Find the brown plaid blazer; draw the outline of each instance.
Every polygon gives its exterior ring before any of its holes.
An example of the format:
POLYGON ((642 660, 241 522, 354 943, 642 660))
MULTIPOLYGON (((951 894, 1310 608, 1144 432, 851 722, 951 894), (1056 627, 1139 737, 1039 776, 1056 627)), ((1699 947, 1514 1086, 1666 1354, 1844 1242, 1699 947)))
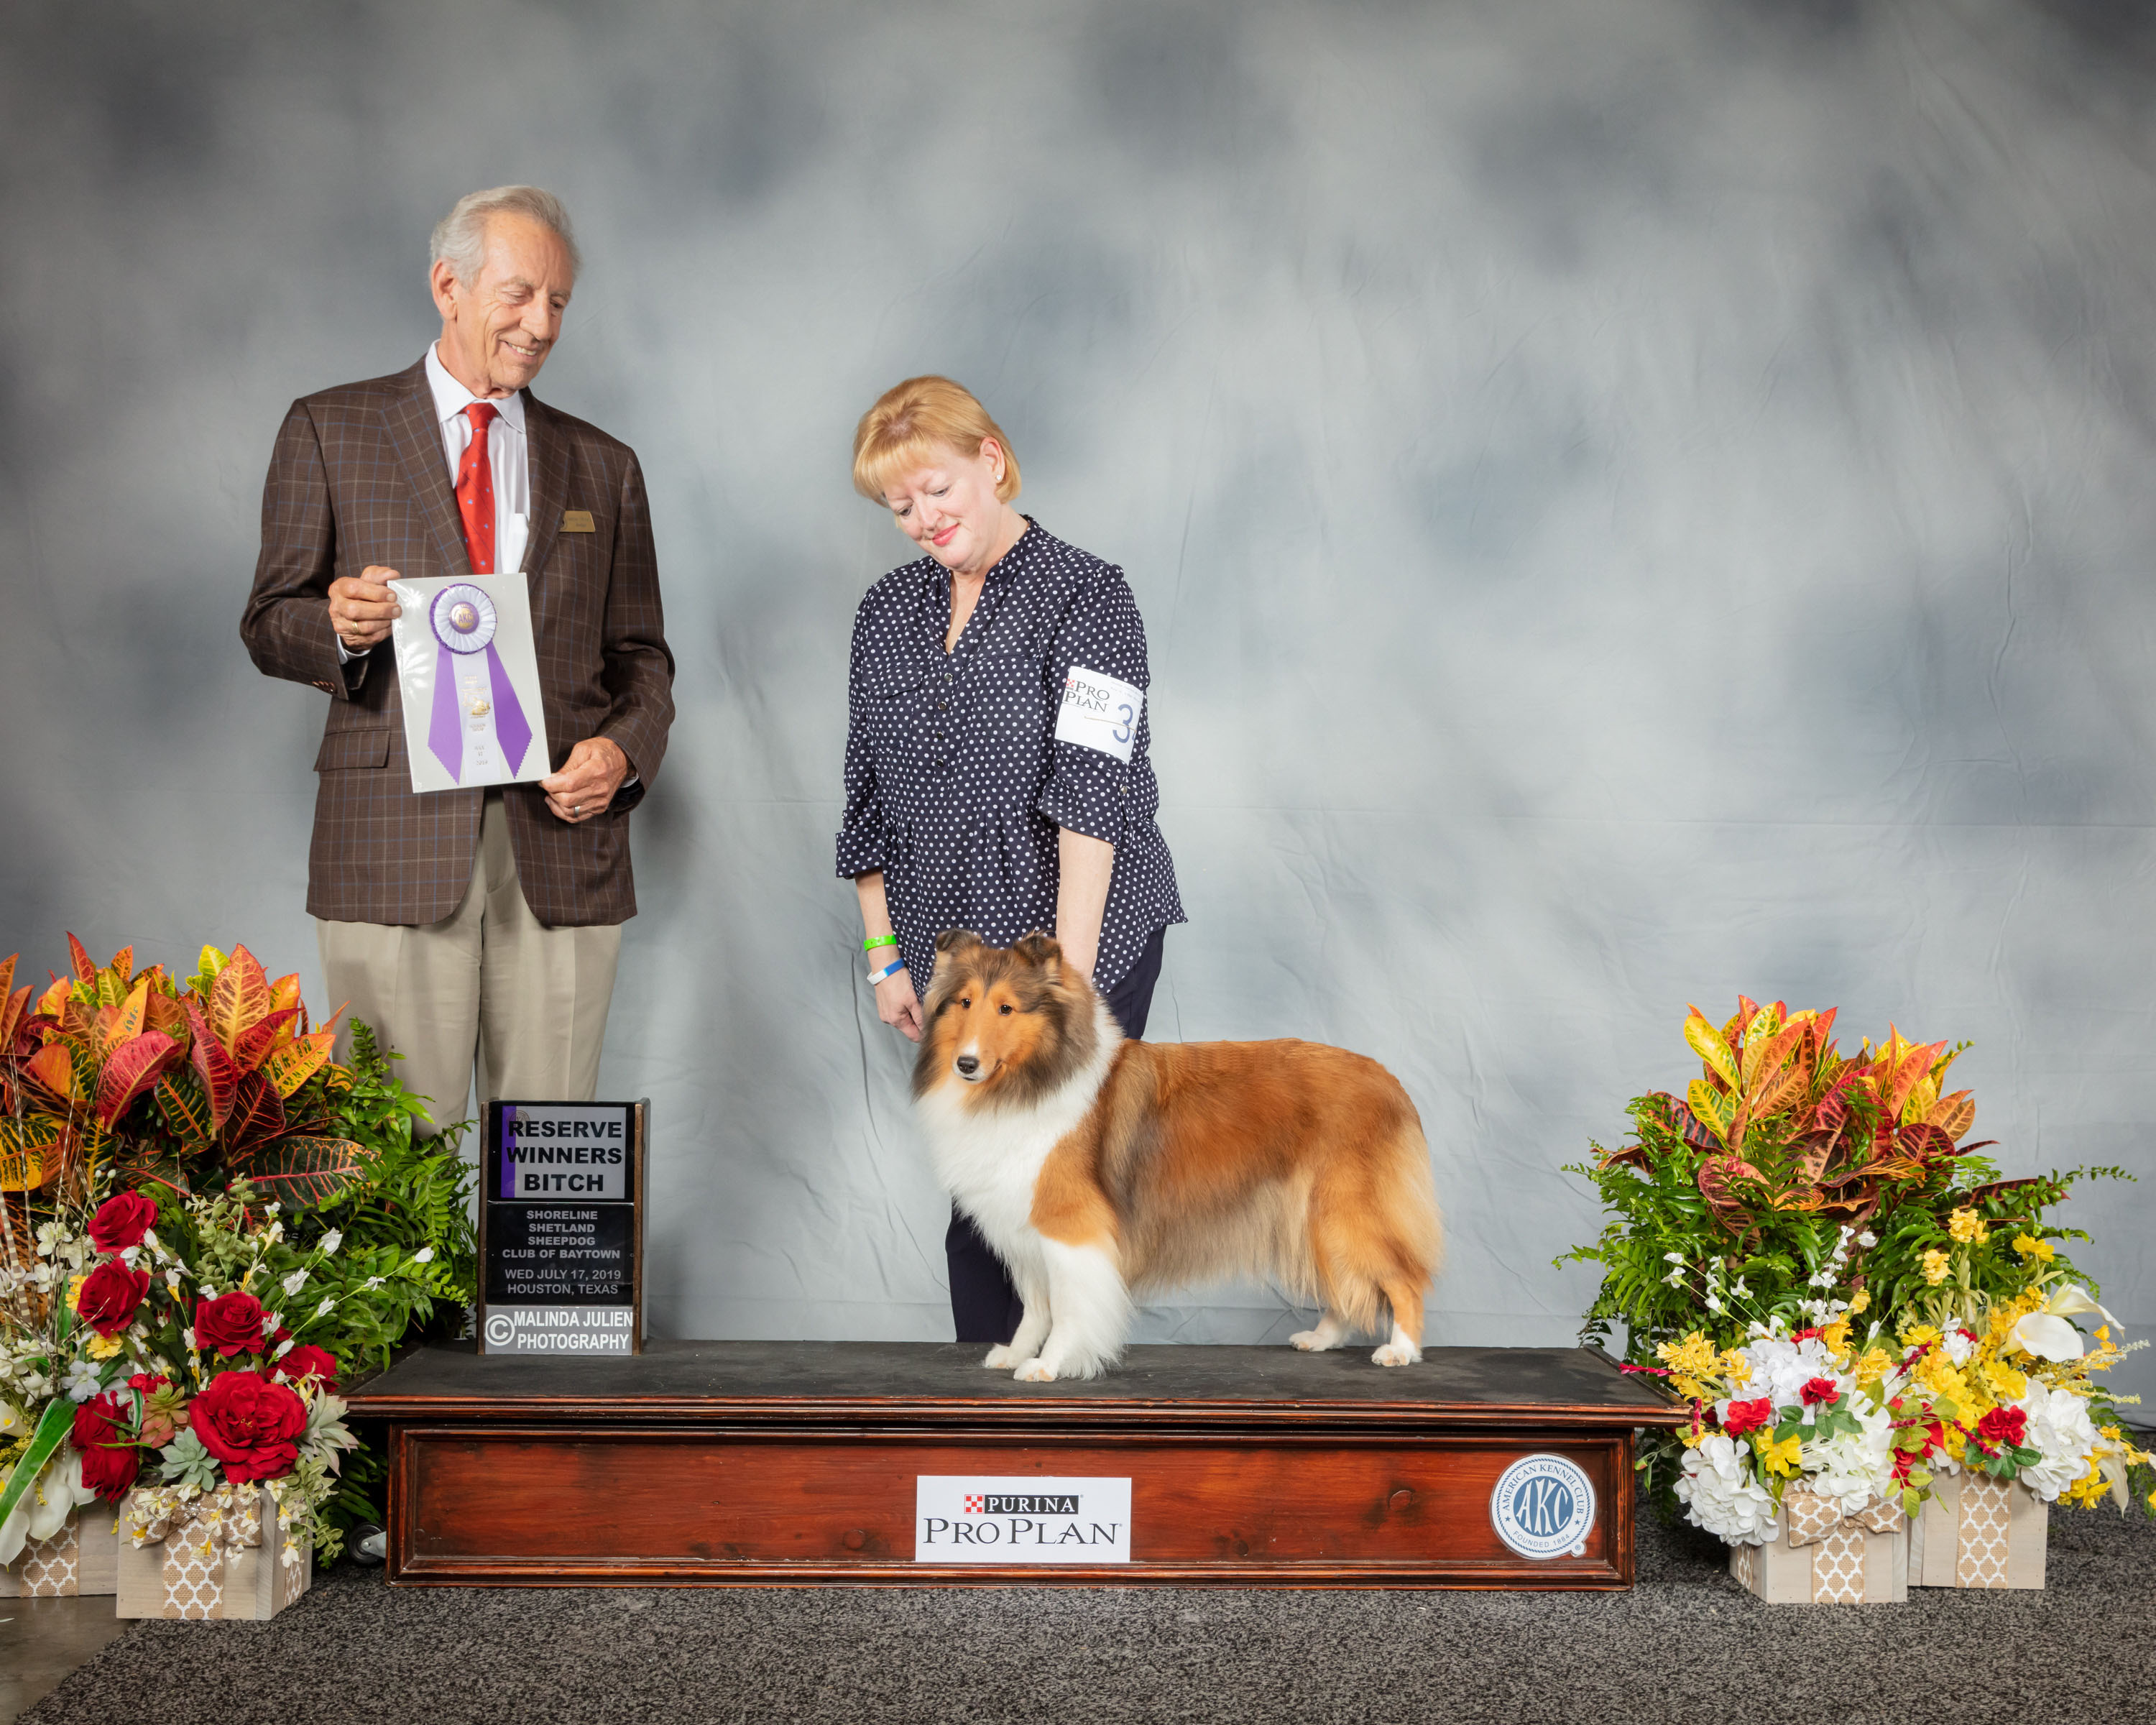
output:
MULTIPOLYGON (((332 389, 295 401, 280 429, 264 490, 262 547, 240 633, 253 660, 264 674, 311 684, 331 697, 316 768, 319 777, 306 908, 320 919, 413 925, 437 922, 454 911, 472 876, 484 789, 415 793, 411 788, 394 656, 387 642, 350 665, 340 665, 326 593, 332 580, 377 563, 413 578, 465 573, 470 570, 423 362, 398 374, 332 389)), ((578 741, 603 735, 622 747, 639 783, 619 793, 606 814, 572 826, 551 815, 536 785, 503 788, 522 893, 546 926, 616 925, 635 914, 628 814, 660 768, 671 721, 673 660, 665 641, 652 528, 639 467, 630 449, 589 424, 549 408, 526 392, 531 508, 526 559, 547 734, 557 769, 578 741), (596 531, 562 532, 565 510, 589 512, 596 531)))

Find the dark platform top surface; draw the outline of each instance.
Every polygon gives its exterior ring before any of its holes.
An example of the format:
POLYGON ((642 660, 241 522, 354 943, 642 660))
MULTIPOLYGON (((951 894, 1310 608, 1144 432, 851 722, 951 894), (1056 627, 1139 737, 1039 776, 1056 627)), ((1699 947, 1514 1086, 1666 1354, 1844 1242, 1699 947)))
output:
POLYGON ((1584 1349, 1432 1348, 1419 1365, 1388 1369, 1370 1362, 1368 1347, 1313 1354, 1282 1346, 1137 1345, 1104 1378, 1021 1384, 1008 1372, 983 1368, 982 1345, 859 1342, 650 1341, 641 1356, 576 1358, 476 1354, 470 1345, 423 1348, 351 1393, 355 1415, 405 1414, 424 1403, 616 1402, 629 1410, 640 1402, 756 1404, 1079 1404, 1103 1412, 1111 1406, 1278 1404, 1418 1408, 1562 1408, 1614 1414, 1635 1409, 1642 1423, 1663 1423, 1673 1404, 1642 1379, 1621 1374, 1604 1356, 1584 1349))

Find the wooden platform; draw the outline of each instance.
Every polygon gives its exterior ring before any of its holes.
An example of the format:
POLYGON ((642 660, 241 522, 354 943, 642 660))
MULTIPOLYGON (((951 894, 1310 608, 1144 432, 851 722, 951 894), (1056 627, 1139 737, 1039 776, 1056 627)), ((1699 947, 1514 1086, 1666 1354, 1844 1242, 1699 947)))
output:
POLYGON ((391 1432, 390 1579, 398 1584, 760 1584, 829 1582, 1609 1588, 1630 1584, 1633 1430, 1682 1418, 1658 1393, 1585 1350, 1435 1349, 1419 1367, 1385 1371, 1358 1351, 1307 1356, 1287 1348, 1138 1347, 1104 1380, 1029 1386, 978 1364, 983 1348, 950 1344, 660 1342, 637 1358, 570 1360, 424 1349, 354 1393, 352 1416, 388 1421, 391 1432), (921 1476, 1129 1481, 1128 1562, 916 1562, 916 1481, 921 1476), (1491 1518, 1492 1486, 1510 1463, 1537 1452, 1567 1457, 1592 1481, 1596 1514, 1578 1554, 1525 1559, 1501 1542, 1491 1518))

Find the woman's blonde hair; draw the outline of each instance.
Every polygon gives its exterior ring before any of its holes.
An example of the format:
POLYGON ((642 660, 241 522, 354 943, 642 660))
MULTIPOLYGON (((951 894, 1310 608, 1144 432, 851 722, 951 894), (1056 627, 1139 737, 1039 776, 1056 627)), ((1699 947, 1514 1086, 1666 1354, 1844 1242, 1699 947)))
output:
POLYGON ((994 439, 1004 455, 1004 469, 996 495, 1006 503, 1021 490, 1019 462, 1008 438, 969 390, 947 377, 930 375, 910 378, 889 389, 860 420, 854 442, 853 480, 857 490, 872 501, 885 502, 887 481, 905 470, 924 465, 950 450, 968 457, 977 453, 983 438, 994 439))

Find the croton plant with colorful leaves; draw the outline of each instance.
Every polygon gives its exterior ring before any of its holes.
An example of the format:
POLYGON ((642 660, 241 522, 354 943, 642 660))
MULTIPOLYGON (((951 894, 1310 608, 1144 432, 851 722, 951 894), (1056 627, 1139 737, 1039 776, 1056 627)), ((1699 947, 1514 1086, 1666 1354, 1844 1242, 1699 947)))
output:
POLYGON ((1599 1262, 1604 1274, 1582 1337, 1613 1344, 1621 1330, 1628 1368, 1656 1374, 1684 1400, 1686 1424, 1645 1444, 1640 1466, 1688 1518, 1735 1544, 1777 1538, 1784 1493, 1799 1481, 1855 1514, 1876 1499, 1916 1510, 1938 1475, 1969 1469, 2022 1482, 2044 1500, 2156 1507, 2156 1467, 2128 1433, 2116 1397, 2093 1378, 2129 1350, 2061 1247, 2089 1236, 2048 1219, 2080 1178, 2131 1178, 2122 1168, 2097 1167, 2007 1181, 1969 1137, 1976 1115, 1971 1092, 1945 1089, 1959 1049, 1889 1035, 1845 1057, 1831 1039, 1834 1015, 1744 1000, 1720 1028, 1691 1009, 1684 1034, 1703 1068, 1682 1096, 1654 1091, 1630 1103, 1631 1141, 1569 1170, 1592 1179, 1612 1216, 1599 1240, 1558 1260, 1599 1262))

